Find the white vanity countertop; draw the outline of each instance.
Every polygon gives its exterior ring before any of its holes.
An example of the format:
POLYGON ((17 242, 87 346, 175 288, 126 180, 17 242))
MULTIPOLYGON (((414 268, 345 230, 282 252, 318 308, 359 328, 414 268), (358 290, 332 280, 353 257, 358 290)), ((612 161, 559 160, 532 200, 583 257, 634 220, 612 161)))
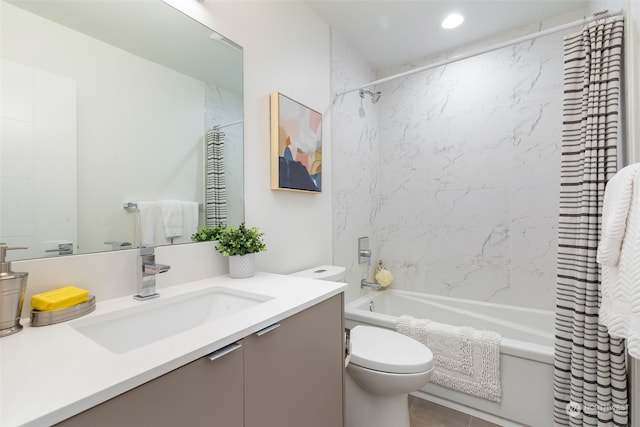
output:
MULTIPOLYGON (((19 333, 0 339, 0 426, 50 426, 201 357, 344 291, 346 284, 258 272, 253 278, 234 280, 225 275, 159 289, 160 299, 184 293, 216 286, 269 296, 273 299, 220 319, 215 325, 202 325, 127 352, 118 354, 109 351, 69 326, 75 320, 43 327, 29 327, 28 320, 22 319, 24 329, 19 333)), ((97 303, 97 310, 79 319, 84 319, 122 309, 147 304, 127 296, 97 303)))

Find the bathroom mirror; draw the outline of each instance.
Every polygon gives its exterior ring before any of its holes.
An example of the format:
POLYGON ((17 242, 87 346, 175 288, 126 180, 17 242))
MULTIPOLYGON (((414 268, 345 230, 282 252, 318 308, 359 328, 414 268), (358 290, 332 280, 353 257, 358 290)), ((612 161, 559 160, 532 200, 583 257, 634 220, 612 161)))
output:
POLYGON ((224 175, 228 224, 238 224, 244 219, 243 196, 242 48, 236 44, 160 0, 83 1, 75 0, 3 0, 0 4, 2 66, 0 164, 0 240, 14 246, 29 246, 28 251, 10 251, 12 260, 126 249, 136 247, 136 209, 123 207, 130 202, 167 200, 195 201, 201 206, 199 223, 203 224, 205 198, 205 138, 208 131, 216 124, 224 134, 224 175))

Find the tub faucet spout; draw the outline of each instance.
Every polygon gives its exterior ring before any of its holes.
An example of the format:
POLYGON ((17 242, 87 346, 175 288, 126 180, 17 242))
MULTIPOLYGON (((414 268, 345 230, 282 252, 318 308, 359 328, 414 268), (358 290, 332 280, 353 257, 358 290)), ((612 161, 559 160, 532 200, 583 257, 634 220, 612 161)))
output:
POLYGON ((361 288, 370 288, 376 290, 381 290, 385 288, 381 285, 377 283, 373 282, 369 282, 365 279, 362 279, 361 282, 361 288))
POLYGON ((170 269, 170 265, 156 264, 155 261, 154 247, 140 247, 140 255, 138 256, 137 277, 137 288, 138 294, 134 295, 134 299, 143 301, 145 300, 154 298, 159 296, 155 289, 156 285, 155 275, 166 272, 170 269))

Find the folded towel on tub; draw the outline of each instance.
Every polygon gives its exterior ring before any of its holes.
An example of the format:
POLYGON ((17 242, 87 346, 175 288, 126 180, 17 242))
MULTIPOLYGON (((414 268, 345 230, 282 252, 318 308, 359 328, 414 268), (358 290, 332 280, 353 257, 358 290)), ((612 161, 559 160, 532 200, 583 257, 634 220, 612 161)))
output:
POLYGON ((500 355, 501 335, 495 332, 480 330, 465 326, 459 327, 435 322, 425 319, 416 319, 411 316, 406 315, 400 317, 396 324, 396 331, 415 339, 428 347, 434 355, 434 369, 430 382, 458 391, 499 403, 501 396, 500 355))

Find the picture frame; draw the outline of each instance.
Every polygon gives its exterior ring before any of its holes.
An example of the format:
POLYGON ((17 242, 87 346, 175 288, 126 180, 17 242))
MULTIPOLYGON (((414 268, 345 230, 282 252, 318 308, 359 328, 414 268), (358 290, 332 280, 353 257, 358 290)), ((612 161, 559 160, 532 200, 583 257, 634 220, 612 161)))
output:
POLYGON ((296 191, 318 193, 322 192, 322 114, 278 92, 273 92, 270 99, 271 105, 271 189, 276 190, 296 191))

